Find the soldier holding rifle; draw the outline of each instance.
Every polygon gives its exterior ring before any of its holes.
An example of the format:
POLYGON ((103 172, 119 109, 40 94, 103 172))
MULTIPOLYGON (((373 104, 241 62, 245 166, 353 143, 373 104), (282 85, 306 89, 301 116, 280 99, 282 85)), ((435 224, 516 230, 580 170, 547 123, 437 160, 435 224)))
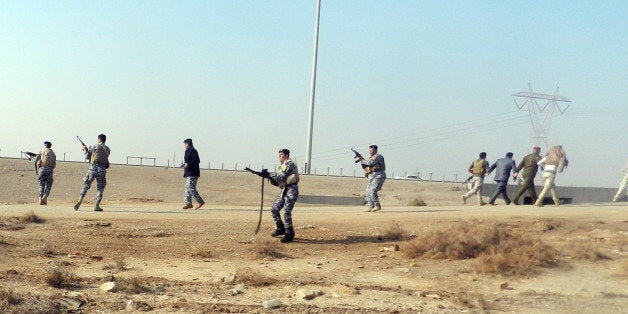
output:
POLYGON ((100 133, 97 138, 97 144, 93 146, 87 147, 81 139, 77 137, 81 144, 85 159, 90 161, 91 165, 87 172, 87 173, 83 180, 84 184, 79 195, 79 199, 74 206, 74 210, 78 210, 83 200, 93 181, 97 180, 97 193, 95 199, 94 211, 102 211, 103 209, 99 206, 101 201, 106 184, 106 169, 109 168, 109 162, 108 158, 110 154, 110 148, 105 145, 106 139, 106 135, 100 133))
POLYGON ((369 151, 370 157, 367 159, 363 158, 360 154, 354 151, 356 153, 355 162, 360 162, 365 172, 365 176, 368 178, 365 195, 369 208, 364 211, 367 212, 375 212, 381 210, 381 206, 377 192, 381 189, 386 178, 384 157, 380 154, 378 154, 378 149, 377 145, 369 145, 369 151))

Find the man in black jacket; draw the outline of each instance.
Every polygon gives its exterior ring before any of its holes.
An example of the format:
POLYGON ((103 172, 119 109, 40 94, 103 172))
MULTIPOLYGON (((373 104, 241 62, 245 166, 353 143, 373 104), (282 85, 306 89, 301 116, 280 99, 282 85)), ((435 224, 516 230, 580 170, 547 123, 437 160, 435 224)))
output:
POLYGON ((200 177, 200 158, 197 151, 193 145, 192 139, 189 138, 184 141, 185 152, 184 157, 184 163, 182 166, 184 169, 184 178, 186 178, 185 201, 184 209, 190 209, 193 207, 192 202, 192 196, 198 203, 195 208, 198 209, 202 207, 205 203, 204 201, 196 189, 196 185, 199 177, 200 177))

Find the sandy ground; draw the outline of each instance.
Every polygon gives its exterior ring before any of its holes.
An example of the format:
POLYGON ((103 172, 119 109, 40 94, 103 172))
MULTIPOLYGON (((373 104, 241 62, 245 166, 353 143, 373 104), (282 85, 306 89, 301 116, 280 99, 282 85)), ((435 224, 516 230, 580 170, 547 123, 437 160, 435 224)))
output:
MULTIPOLYGON (((297 203, 293 215, 297 235, 294 243, 282 244, 269 235, 273 227, 268 209, 279 189, 266 184, 262 229, 256 238, 251 237, 259 216, 260 178, 249 173, 234 171, 202 171, 198 187, 207 204, 201 210, 181 210, 184 180, 181 169, 113 165, 109 171, 102 212, 92 212, 93 203, 87 202, 77 211, 72 209, 88 164, 64 162, 58 164, 53 190, 47 206, 38 206, 36 177, 29 161, 0 158, 0 312, 55 312, 76 311, 99 313, 138 311, 161 312, 301 312, 322 313, 337 312, 410 313, 419 312, 628 313, 628 207, 626 203, 575 204, 557 207, 461 205, 461 184, 387 180, 381 193, 383 211, 366 214, 361 206, 322 206, 297 203), (478 272, 478 258, 454 259, 409 258, 407 253, 409 244, 434 232, 451 230, 464 222, 479 226, 495 223, 513 230, 525 230, 558 253, 556 262, 522 275, 478 272), (49 280, 55 272, 68 280, 60 287, 52 287, 49 280), (107 292, 99 288, 108 281, 116 282, 116 288, 107 292), (393 238, 390 230, 401 230, 402 237, 393 238), (410 206, 418 200, 424 201, 427 206, 410 206), (24 217, 36 218, 33 223, 24 217)), ((301 176, 300 194, 342 196, 358 196, 363 194, 365 178, 301 176)), ((96 184, 85 199, 93 198, 96 184)))

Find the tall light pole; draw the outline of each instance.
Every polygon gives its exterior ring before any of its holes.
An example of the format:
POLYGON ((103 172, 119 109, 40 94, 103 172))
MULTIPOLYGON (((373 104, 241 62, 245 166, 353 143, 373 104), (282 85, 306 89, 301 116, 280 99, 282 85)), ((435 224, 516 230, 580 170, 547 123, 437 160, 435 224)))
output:
POLYGON ((307 142, 307 147, 305 169, 305 174, 310 174, 311 164, 312 139, 313 129, 314 102, 315 98, 316 75, 318 46, 319 28, 320 12, 321 0, 317 0, 314 41, 312 69, 311 80, 311 91, 309 109, 308 137, 307 142))

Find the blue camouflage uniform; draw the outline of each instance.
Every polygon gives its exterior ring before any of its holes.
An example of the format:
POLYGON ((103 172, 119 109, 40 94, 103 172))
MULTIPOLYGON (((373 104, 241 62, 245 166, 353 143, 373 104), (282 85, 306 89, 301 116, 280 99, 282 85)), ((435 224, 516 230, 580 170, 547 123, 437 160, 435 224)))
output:
POLYGON ((271 213, 275 223, 278 227, 283 225, 280 215, 280 211, 283 207, 285 228, 291 230, 293 229, 291 212, 298 198, 299 193, 298 188, 298 184, 299 178, 297 165, 289 158, 282 163, 277 172, 270 175, 271 182, 276 182, 278 187, 282 188, 281 193, 276 198, 271 208, 271 213))
POLYGON ((103 143, 98 143, 88 149, 85 153, 85 159, 90 160, 91 165, 86 174, 83 180, 84 184, 79 195, 79 200, 73 209, 77 210, 87 192, 90 188, 93 181, 96 180, 97 184, 97 191, 95 199, 95 211, 102 211, 99 206, 106 186, 106 170, 109 166, 109 162, 108 158, 110 154, 110 148, 103 143))
POLYGON ((45 147, 38 162, 38 172, 39 190, 40 204, 46 204, 46 200, 50 193, 53 182, 53 171, 56 165, 56 156, 52 149, 45 147))
POLYGON ((361 162, 364 167, 367 179, 368 179, 365 193, 370 212, 371 211, 381 209, 378 194, 382 187, 386 178, 384 157, 376 152, 375 154, 366 159, 362 159, 361 162))

